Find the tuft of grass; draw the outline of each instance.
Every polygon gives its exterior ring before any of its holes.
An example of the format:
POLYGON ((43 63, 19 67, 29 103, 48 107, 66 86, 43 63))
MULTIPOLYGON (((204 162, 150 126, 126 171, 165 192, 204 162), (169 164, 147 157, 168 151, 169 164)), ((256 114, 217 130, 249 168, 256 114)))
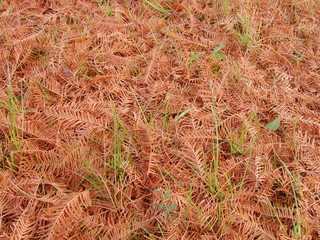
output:
POLYGON ((170 11, 166 10, 157 0, 153 0, 155 1, 153 2, 147 0, 144 0, 144 2, 145 2, 150 6, 156 10, 160 12, 165 14, 165 17, 167 17, 171 15, 170 11))
MULTIPOLYGON (((22 140, 23 142, 24 130, 24 121, 25 111, 24 106, 25 98, 24 94, 22 90, 22 81, 21 86, 20 96, 16 96, 13 91, 12 84, 12 78, 9 63, 7 60, 7 74, 8 78, 7 93, 7 101, 0 99, 0 105, 8 112, 9 118, 9 127, 8 125, 9 132, 7 138, 9 144, 12 144, 13 148, 10 152, 9 158, 6 155, 6 160, 10 168, 14 170, 16 169, 16 164, 14 160, 14 154, 22 149, 23 145, 22 140), (21 125, 18 126, 17 120, 18 116, 21 120, 21 125)), ((0 112, 4 120, 7 118, 5 112, 0 112)))

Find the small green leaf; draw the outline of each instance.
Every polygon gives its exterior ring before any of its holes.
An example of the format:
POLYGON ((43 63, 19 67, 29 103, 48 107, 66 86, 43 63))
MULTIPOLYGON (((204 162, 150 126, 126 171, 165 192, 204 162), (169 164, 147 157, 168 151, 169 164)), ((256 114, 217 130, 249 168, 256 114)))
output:
POLYGON ((192 54, 190 58, 190 61, 193 62, 202 57, 203 56, 199 55, 192 54))
POLYGON ((265 127, 270 129, 271 130, 276 131, 280 126, 280 118, 275 119, 274 121, 270 122, 268 124, 267 123, 265 127))
POLYGON ((213 55, 216 60, 221 60, 225 58, 226 56, 223 54, 217 53, 219 52, 214 52, 213 55))
POLYGON ((155 193, 161 190, 159 189, 154 189, 153 192, 155 193))
POLYGON ((190 111, 192 109, 188 109, 186 110, 179 115, 176 120, 177 121, 190 111))
POLYGON ((159 204, 158 209, 159 210, 161 210, 163 208, 164 202, 163 202, 159 204))
POLYGON ((168 200, 169 199, 171 190, 169 189, 165 191, 165 196, 168 200))
POLYGON ((175 205, 170 205, 167 209, 166 211, 169 212, 175 209, 176 208, 178 207, 175 205))
POLYGON ((223 45, 221 46, 216 46, 213 50, 214 53, 217 53, 225 47, 227 45, 223 45))
POLYGON ((220 60, 225 58, 226 56, 223 54, 218 52, 220 51, 227 45, 223 45, 221 46, 217 46, 214 48, 212 53, 215 59, 220 60))

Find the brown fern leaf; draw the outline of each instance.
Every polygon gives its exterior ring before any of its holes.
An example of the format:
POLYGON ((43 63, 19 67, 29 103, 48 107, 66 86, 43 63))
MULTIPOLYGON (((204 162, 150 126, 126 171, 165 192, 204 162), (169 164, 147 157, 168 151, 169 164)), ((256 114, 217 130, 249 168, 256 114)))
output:
POLYGON ((67 195, 62 195, 60 199, 59 205, 52 206, 51 208, 46 209, 45 214, 41 218, 44 220, 49 222, 49 225, 44 226, 44 227, 40 232, 43 238, 50 240, 51 239, 57 239, 67 237, 69 232, 73 229, 75 223, 79 222, 82 217, 84 213, 84 209, 88 208, 91 204, 91 199, 89 191, 85 191, 77 194, 67 195))
POLYGON ((155 79, 154 80, 155 76, 154 72, 158 71, 158 68, 156 68, 156 70, 154 65, 159 65, 157 64, 156 63, 159 52, 158 54, 159 50, 159 49, 156 48, 152 50, 151 60, 148 66, 145 74, 144 81, 148 84, 152 83, 155 79))
POLYGON ((35 214, 37 203, 38 202, 33 200, 28 203, 27 207, 26 207, 16 223, 14 224, 14 228, 12 238, 13 239, 17 240, 22 239, 29 239, 34 237, 36 233, 37 223, 36 218, 35 220, 36 212, 35 214))
POLYGON ((141 181, 141 182, 145 183, 148 177, 155 172, 156 167, 154 161, 153 163, 152 152, 153 147, 152 145, 152 141, 150 137, 150 132, 144 124, 140 124, 139 126, 138 124, 136 131, 136 135, 139 146, 140 144, 141 151, 137 154, 140 154, 136 157, 140 158, 136 164, 137 172, 138 175, 141 181))

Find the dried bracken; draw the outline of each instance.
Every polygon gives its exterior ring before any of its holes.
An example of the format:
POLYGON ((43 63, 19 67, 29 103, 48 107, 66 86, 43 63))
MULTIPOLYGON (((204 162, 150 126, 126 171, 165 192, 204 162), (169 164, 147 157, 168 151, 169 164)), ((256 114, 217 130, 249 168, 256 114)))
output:
POLYGON ((0 239, 273 239, 320 239, 320 234, 320 45, 320 1, 277 1, 135 0, 62 0, 5 0, 0 3, 0 211, 0 239), (269 125, 275 119, 277 124, 269 125))

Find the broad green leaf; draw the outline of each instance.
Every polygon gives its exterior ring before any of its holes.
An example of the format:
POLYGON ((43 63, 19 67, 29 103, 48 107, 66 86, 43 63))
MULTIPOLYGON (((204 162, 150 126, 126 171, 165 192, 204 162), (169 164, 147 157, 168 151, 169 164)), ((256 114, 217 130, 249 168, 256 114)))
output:
POLYGON ((270 129, 271 130, 276 131, 280 126, 280 118, 275 119, 274 121, 270 122, 268 124, 267 123, 265 127, 270 129))
POLYGON ((170 205, 167 209, 166 211, 169 212, 175 209, 176 208, 178 207, 175 205, 170 205))

